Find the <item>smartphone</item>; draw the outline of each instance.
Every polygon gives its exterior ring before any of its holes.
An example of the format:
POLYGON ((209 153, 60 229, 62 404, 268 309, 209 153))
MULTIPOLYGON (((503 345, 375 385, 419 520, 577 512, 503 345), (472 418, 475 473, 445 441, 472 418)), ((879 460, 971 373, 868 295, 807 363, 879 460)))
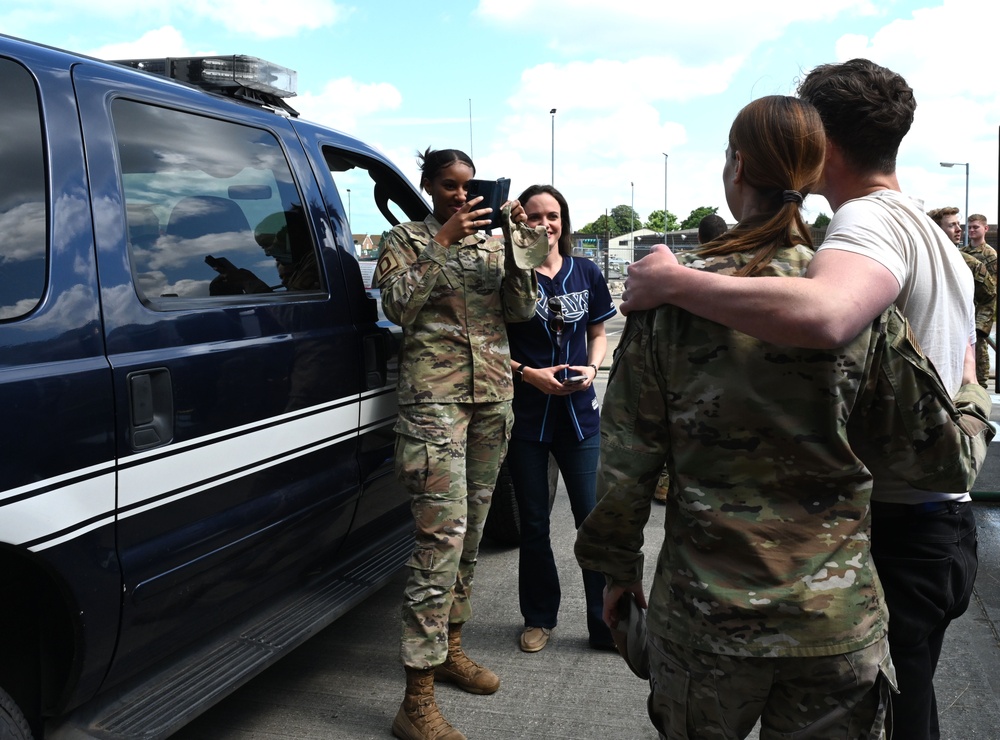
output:
POLYGON ((204 261, 211 267, 219 273, 225 275, 237 272, 237 268, 226 257, 217 258, 211 255, 206 256, 204 261))
POLYGON ((575 376, 571 376, 563 380, 561 384, 568 385, 573 385, 582 383, 587 380, 587 376, 583 375, 579 375, 575 376))
POLYGON ((493 209, 489 217, 491 223, 482 230, 491 230, 501 228, 502 215, 501 207, 508 198, 510 183, 510 178, 500 178, 494 181, 475 179, 470 179, 466 184, 467 200, 471 200, 478 196, 483 196, 483 200, 475 206, 473 210, 483 209, 488 207, 493 209))

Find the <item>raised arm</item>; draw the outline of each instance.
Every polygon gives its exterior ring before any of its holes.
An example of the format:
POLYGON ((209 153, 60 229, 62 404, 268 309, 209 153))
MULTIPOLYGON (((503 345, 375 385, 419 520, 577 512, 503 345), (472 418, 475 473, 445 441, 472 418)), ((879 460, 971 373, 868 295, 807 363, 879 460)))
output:
POLYGON ((410 326, 428 299, 441 273, 448 256, 448 247, 442 246, 433 239, 428 239, 426 245, 420 245, 419 240, 405 231, 403 227, 397 227, 383 237, 375 275, 376 283, 381 290, 383 310, 390 321, 404 327, 410 326))
POLYGON ((666 247, 660 247, 629 267, 622 309, 625 314, 668 303, 768 342, 815 348, 831 348, 842 346, 852 339, 895 300, 901 288, 892 273, 878 262, 865 256, 835 249, 822 249, 813 259, 804 278, 770 277, 743 278, 690 269, 680 265, 666 247))
POLYGON ((535 228, 527 225, 524 208, 516 199, 503 204, 504 218, 503 236, 505 244, 505 270, 503 290, 504 320, 510 323, 529 321, 534 316, 538 285, 533 263, 524 255, 540 252, 544 254, 547 250, 547 240, 544 228, 535 228), (522 260, 520 267, 518 263, 519 256, 522 260))

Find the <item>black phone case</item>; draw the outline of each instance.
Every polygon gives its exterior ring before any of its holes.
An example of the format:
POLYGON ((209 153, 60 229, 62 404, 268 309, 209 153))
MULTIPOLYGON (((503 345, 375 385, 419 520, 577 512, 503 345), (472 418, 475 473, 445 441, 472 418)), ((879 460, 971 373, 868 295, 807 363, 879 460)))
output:
POLYGON ((495 181, 474 179, 470 179, 466 185, 467 201, 479 196, 483 196, 483 200, 472 209, 476 210, 489 207, 493 209, 490 215, 490 224, 483 230, 489 230, 501 228, 502 215, 501 207, 508 199, 510 183, 510 178, 499 178, 495 181))

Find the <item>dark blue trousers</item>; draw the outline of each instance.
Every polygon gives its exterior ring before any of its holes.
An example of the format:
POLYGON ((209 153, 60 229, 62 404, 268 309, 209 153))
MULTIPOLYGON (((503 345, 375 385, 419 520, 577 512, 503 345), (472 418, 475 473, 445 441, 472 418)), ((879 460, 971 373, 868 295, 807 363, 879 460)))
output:
MULTIPOLYGON (((519 603, 526 626, 552 628, 556 626, 561 594, 557 569, 550 539, 550 521, 548 469, 550 451, 556 460, 566 487, 576 527, 580 525, 596 504, 596 472, 599 455, 600 435, 596 434, 579 442, 569 429, 566 434, 557 434, 551 443, 511 438, 509 443, 507 460, 519 510, 521 533, 519 564, 519 603)), ((594 571, 584 570, 583 575, 589 637, 592 642, 610 643, 610 633, 602 618, 604 577, 594 571)))

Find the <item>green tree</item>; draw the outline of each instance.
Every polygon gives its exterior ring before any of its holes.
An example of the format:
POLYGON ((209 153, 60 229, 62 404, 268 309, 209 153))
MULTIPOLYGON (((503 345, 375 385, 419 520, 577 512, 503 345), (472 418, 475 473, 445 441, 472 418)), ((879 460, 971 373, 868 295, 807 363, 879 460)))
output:
POLYGON ((719 207, 703 207, 695 208, 686 219, 680 225, 680 229, 695 229, 699 227, 700 222, 705 216, 717 213, 719 207))
POLYGON ((824 228, 830 223, 831 219, 829 216, 821 212, 816 218, 813 224, 814 228, 824 228))
POLYGON ((611 209, 611 217, 618 229, 618 232, 612 231, 613 235, 623 234, 635 230, 642 228, 643 220, 633 208, 627 205, 618 205, 611 209))
MULTIPOLYGON (((652 212, 644 226, 648 229, 660 232, 664 232, 664 210, 660 209, 652 212)), ((666 231, 674 231, 680 228, 676 215, 666 210, 666 231)))
POLYGON ((618 230, 614 221, 607 215, 601 215, 599 218, 579 229, 579 233, 592 234, 603 236, 610 232, 611 236, 616 236, 624 232, 618 230))

